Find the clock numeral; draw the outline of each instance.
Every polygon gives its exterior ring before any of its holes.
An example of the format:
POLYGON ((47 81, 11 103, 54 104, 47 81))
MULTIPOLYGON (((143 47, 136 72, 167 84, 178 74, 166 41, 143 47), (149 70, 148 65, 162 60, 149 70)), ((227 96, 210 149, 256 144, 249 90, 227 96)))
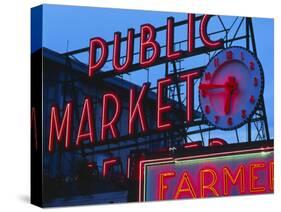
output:
POLYGON ((206 72, 205 75, 205 80, 211 80, 212 75, 211 74, 210 72, 206 72))
POLYGON ((232 60, 233 58, 233 52, 231 51, 227 51, 226 53, 226 57, 228 60, 232 60))
POLYGON ((233 126, 233 122, 232 117, 229 117, 227 120, 227 124, 231 126, 232 124, 233 126))
POLYGON ((219 117, 220 118, 217 114, 214 118, 216 125, 219 121, 219 117))
POLYGON ((255 97, 253 95, 249 97, 251 98, 249 100, 251 101, 249 102, 253 104, 254 102, 255 104, 255 97))
POLYGON ((244 120, 246 117, 246 110, 243 109, 241 112, 241 116, 244 120))
POLYGON ((205 111, 208 115, 210 112, 210 108, 207 104, 205 107, 205 111))
POLYGON ((219 60, 219 58, 215 58, 214 61, 214 66, 217 67, 220 65, 219 60))
POLYGON ((257 77, 254 77, 254 85, 255 87, 258 86, 258 81, 257 77))
POLYGON ((250 61, 250 70, 254 70, 255 68, 255 63, 252 61, 250 61))
POLYGON ((243 62, 245 60, 244 53, 242 52, 240 52, 240 57, 243 62))

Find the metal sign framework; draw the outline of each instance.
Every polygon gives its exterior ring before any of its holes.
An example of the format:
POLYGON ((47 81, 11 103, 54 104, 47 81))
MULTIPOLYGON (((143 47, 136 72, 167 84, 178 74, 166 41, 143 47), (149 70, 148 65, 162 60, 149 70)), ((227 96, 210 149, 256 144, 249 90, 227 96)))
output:
MULTIPOLYGON (((165 141, 166 147, 172 147, 192 141, 191 135, 199 134, 204 146, 204 133, 209 133, 209 139, 211 136, 211 131, 218 130, 216 127, 208 125, 207 121, 204 119, 199 106, 193 109, 199 115, 192 124, 187 124, 183 119, 180 125, 174 127, 170 130, 164 133, 152 129, 144 135, 140 133, 130 136, 121 136, 117 139, 111 140, 105 143, 100 143, 94 146, 87 144, 83 144, 81 151, 83 157, 94 154, 107 152, 108 150, 113 151, 126 148, 137 149, 149 143, 165 141), (141 136, 145 140, 142 142, 127 142, 125 141, 132 140, 141 136), (155 135, 162 134, 158 139, 149 139, 149 135, 155 135)), ((230 47, 236 41, 243 41, 245 48, 257 55, 256 44, 252 19, 243 17, 236 17, 230 27, 226 28, 222 16, 215 16, 221 29, 208 34, 211 36, 220 33, 224 33, 224 48, 230 47), (232 37, 229 32, 234 30, 232 37), (242 30, 244 34, 238 35, 242 30)), ((190 57, 202 55, 206 54, 210 59, 215 53, 222 49, 211 50, 204 46, 195 48, 194 52, 190 53, 186 52, 177 60, 170 62, 161 56, 154 66, 165 64, 165 76, 171 76, 175 78, 181 73, 185 71, 190 71, 196 69, 204 69, 205 64, 199 67, 183 67, 184 61, 190 57)), ((247 142, 270 140, 270 137, 265 106, 263 97, 262 97, 255 114, 247 123, 247 142), (257 132, 253 135, 253 131, 257 132)), ((173 85, 168 87, 165 94, 166 99, 173 100, 178 102, 180 114, 184 112, 182 106, 186 103, 181 90, 181 83, 174 80, 173 85)), ((94 80, 104 79, 110 77, 123 77, 128 74, 141 70, 142 68, 138 63, 134 63, 129 71, 125 73, 118 73, 113 70, 105 70, 97 73, 94 80)), ((62 54, 66 60, 65 66, 66 70, 70 68, 70 60, 76 59, 76 55, 89 52, 89 47, 67 52, 62 54)), ((76 84, 77 80, 70 77, 70 79, 65 79, 64 86, 71 86, 73 98, 77 93, 77 88, 76 84)), ((182 40, 173 44, 180 49, 188 40, 182 40)), ((187 19, 181 21, 175 22, 174 26, 177 27, 186 24, 187 19)), ((165 31, 166 25, 156 28, 156 32, 165 31)), ((236 138, 236 142, 240 143, 239 133, 237 129, 235 130, 236 138)), ((150 82, 150 70, 146 68, 147 78, 147 82, 150 82)), ((78 118, 79 114, 79 110, 76 106, 74 113, 78 118)), ((195 20, 198 21, 203 17, 201 16, 196 16, 195 20)), ((134 38, 139 38, 141 33, 137 33, 134 38)), ((100 101, 90 94, 87 94, 97 101, 100 101)), ((199 80, 195 81, 195 87, 198 86, 199 80)), ((113 45, 113 41, 109 41, 108 46, 113 45)), ((121 41, 125 42, 127 38, 123 37, 121 41)), ((121 62, 126 56, 120 56, 121 62)), ((150 90, 155 91, 156 87, 151 87, 150 90)), ((135 51, 134 56, 140 53, 135 51)), ((75 148, 70 151, 78 151, 75 148)), ((167 46, 163 45, 161 50, 167 46)), ((199 40, 199 37, 194 38, 199 40)), ((111 60, 106 61, 111 63, 111 60)), ((179 116, 180 119, 184 116, 179 116)))

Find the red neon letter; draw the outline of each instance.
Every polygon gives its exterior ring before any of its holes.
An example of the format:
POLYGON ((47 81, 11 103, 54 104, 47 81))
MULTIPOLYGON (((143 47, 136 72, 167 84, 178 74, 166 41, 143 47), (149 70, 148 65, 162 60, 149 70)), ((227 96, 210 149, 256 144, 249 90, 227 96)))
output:
POLYGON ((193 113, 194 99, 193 95, 194 91, 194 79, 199 77, 200 75, 200 71, 191 71, 193 72, 189 72, 181 74, 180 77, 181 80, 185 80, 186 82, 186 100, 187 98, 186 107, 186 118, 187 122, 191 122, 192 120, 193 113))
POLYGON ((263 163, 255 163, 250 165, 250 192, 252 193, 261 192, 265 192, 265 188, 264 186, 260 186, 256 185, 256 181, 260 178, 256 175, 256 172, 255 174, 256 169, 261 169, 265 168, 265 164, 263 163))
POLYGON ((192 53, 195 47, 195 15, 193 14, 188 14, 188 49, 189 53, 192 53))
POLYGON ((76 145, 79 146, 83 140, 89 139, 91 143, 94 143, 94 127, 92 111, 92 102, 90 98, 86 98, 84 102, 84 106, 83 106, 81 118, 80 122, 77 136, 76 145), (89 132, 83 132, 84 127, 85 129, 86 123, 88 123, 89 132))
POLYGON ((89 69, 88 74, 89 72, 89 77, 93 77, 95 71, 99 70, 104 64, 106 61, 108 54, 108 46, 105 40, 101 38, 97 37, 98 38, 95 38, 90 41, 89 58, 89 69), (99 59, 97 61, 96 59, 97 53, 97 49, 100 48, 101 50, 101 54, 99 59))
POLYGON ((155 39, 156 37, 156 33, 155 29, 152 25, 148 24, 146 24, 141 26, 140 48, 140 65, 143 67, 151 66, 157 59, 159 57, 160 53, 160 47, 158 43, 155 39), (149 59, 145 56, 147 56, 147 50, 152 48, 152 55, 149 59))
POLYGON ((166 39, 166 55, 169 60, 174 60, 180 57, 182 52, 180 51, 174 51, 174 19, 173 17, 169 17, 167 20, 167 24, 166 39))
POLYGON ((119 72, 123 72, 127 70, 132 63, 133 59, 134 47, 134 29, 129 29, 127 35, 127 40, 126 59, 125 63, 122 65, 120 65, 120 58, 121 40, 121 34, 120 32, 116 32, 114 35, 113 55, 113 69, 119 72))
POLYGON ((62 122, 60 124, 59 115, 59 110, 56 106, 52 106, 51 109, 50 126, 49 137, 49 141, 48 148, 49 152, 53 152, 54 150, 54 137, 56 133, 57 142, 61 142, 64 134, 65 136, 65 148, 66 150, 69 146, 71 141, 71 134, 72 116, 73 106, 72 102, 68 102, 66 106, 62 122))
POLYGON ((135 89, 130 89, 130 94, 129 109, 129 113, 128 122, 129 120, 128 126, 128 130, 130 135, 134 133, 134 124, 136 120, 136 119, 138 115, 141 124, 142 130, 144 133, 147 129, 147 125, 143 109, 143 104, 142 104, 144 96, 149 88, 150 85, 148 83, 144 83, 138 98, 136 102, 134 108, 133 105, 135 101, 135 89))
POLYGON ((108 93, 103 96, 102 121, 102 123, 101 140, 103 141, 106 139, 107 135, 107 131, 110 130, 113 138, 115 138, 117 137, 119 133, 117 128, 116 127, 117 122, 119 118, 121 110, 121 102, 119 98, 116 94, 110 93, 108 93), (109 106, 108 108, 109 101, 110 101, 115 104, 115 112, 112 119, 109 122, 108 120, 108 116, 109 106))
POLYGON ((162 79, 158 80, 157 85, 157 128, 160 130, 164 130, 168 129, 172 126, 170 122, 168 121, 164 122, 163 118, 162 120, 163 113, 169 112, 171 109, 171 105, 169 104, 164 104, 163 101, 163 86, 165 86, 170 85, 172 81, 171 78, 164 78, 166 79, 162 79))
POLYGON ((209 189, 215 196, 219 196, 218 192, 217 191, 214 187, 217 182, 217 174, 214 170, 210 169, 204 169, 200 171, 200 192, 201 198, 204 197, 205 197, 205 189, 209 189), (205 185, 206 174, 211 174, 208 176, 212 176, 209 178, 209 177, 206 179, 210 179, 211 177, 211 182, 209 184, 205 185))
POLYGON ((245 182, 244 167, 245 166, 241 165, 236 173, 235 177, 234 178, 231 172, 228 167, 224 167, 223 169, 223 173, 224 191, 224 195, 229 195, 229 189, 228 191, 229 186, 228 179, 230 180, 233 185, 237 184, 239 176, 240 178, 240 193, 244 193, 245 191, 245 182))
POLYGON ((196 194, 194 190, 193 186, 190 180, 189 176, 187 172, 184 172, 181 178, 179 185, 177 187, 177 191, 174 198, 177 199, 178 199, 180 195, 184 192, 189 192, 185 194, 188 194, 192 196, 192 198, 196 198, 196 194), (186 184, 186 188, 183 188, 183 185, 186 184))
POLYGON ((103 177, 104 177, 106 176, 108 172, 110 167, 116 165, 117 161, 117 159, 112 159, 108 160, 109 159, 103 161, 103 171, 102 169, 103 177))
POLYGON ((174 177, 176 175, 175 172, 162 172, 164 173, 160 173, 159 178, 159 200, 164 200, 165 198, 165 194, 168 189, 168 184, 167 186, 164 182, 164 179, 170 177, 174 177))
POLYGON ((37 120, 36 116, 37 118, 36 113, 36 108, 34 107, 32 107, 31 116, 31 129, 33 130, 34 134, 35 150, 38 150, 38 143, 37 128, 37 121, 35 120, 37 120))
POLYGON ((269 187, 272 192, 274 189, 274 163, 272 160, 269 164, 269 187))
POLYGON ((218 138, 213 138, 209 139, 209 146, 223 146, 227 144, 227 143, 224 139, 218 138))
POLYGON ((223 44, 223 39, 218 40, 216 41, 212 41, 209 37, 208 33, 207 32, 207 26, 209 21, 212 16, 208 15, 204 15, 201 21, 200 26, 200 36, 204 45, 208 47, 209 48, 217 48, 222 47, 224 43, 223 44))

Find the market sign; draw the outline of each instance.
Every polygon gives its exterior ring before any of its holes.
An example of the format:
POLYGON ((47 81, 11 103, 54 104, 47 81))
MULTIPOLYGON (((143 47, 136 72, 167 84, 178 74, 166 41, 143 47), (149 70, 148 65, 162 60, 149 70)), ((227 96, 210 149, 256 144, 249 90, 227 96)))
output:
MULTIPOLYGON (((108 60, 112 61, 111 65, 115 74, 123 74, 127 73, 136 66, 144 70, 152 66, 186 57, 194 56, 196 52, 207 51, 213 51, 224 48, 224 38, 213 40, 207 32, 208 22, 215 16, 207 15, 197 16, 188 13, 185 25, 187 30, 187 40, 185 50, 174 50, 174 33, 175 35, 176 24, 173 17, 168 17, 166 27, 166 48, 164 52, 157 37, 158 29, 151 24, 147 23, 140 26, 138 39, 134 29, 128 29, 127 36, 123 38, 120 32, 114 32, 112 41, 107 41, 100 37, 94 37, 90 39, 89 46, 88 80, 94 80, 99 79, 99 75, 108 73, 101 71, 108 60), (121 44, 126 40, 126 61, 121 65, 121 44), (198 33, 201 45, 196 45, 196 22, 200 21, 198 33), (134 42, 139 42, 139 54, 136 54, 134 47, 134 42), (134 62, 134 55, 138 55, 138 60, 134 62), (112 51, 112 55, 108 53, 112 51)), ((127 136, 136 136, 137 133, 148 134, 149 130, 147 117, 143 105, 150 87, 151 83, 143 83, 138 92, 135 87, 129 89, 128 96, 128 104, 124 105, 119 92, 111 91, 105 91, 102 97, 102 105, 100 126, 97 126, 93 118, 99 116, 92 109, 98 107, 92 101, 91 97, 86 96, 83 102, 78 104, 83 105, 79 122, 79 127, 75 129, 73 116, 76 102, 71 100, 67 102, 64 108, 60 108, 55 104, 51 105, 50 116, 50 124, 48 144, 48 149, 50 153, 54 153, 56 144, 63 143, 64 149, 68 150, 71 146, 76 148, 80 148, 84 142, 96 145, 106 143, 110 140, 116 140, 120 139, 120 132, 118 126, 122 112, 127 112, 128 118, 127 136), (135 129, 138 122, 141 128, 139 132, 135 129), (98 138, 95 138, 95 133, 98 133, 98 138), (72 145, 72 140, 75 140, 75 145, 72 145), (128 106, 128 111, 123 110, 128 106), (63 116, 59 113, 63 110, 63 116), (112 115, 108 112, 112 110, 112 115)), ((178 80, 186 85, 186 112, 185 119, 188 124, 193 123, 194 91, 194 81, 201 77, 202 68, 189 71, 185 71, 178 75, 176 80, 169 76, 157 80, 156 105, 155 115, 156 114, 155 122, 156 130, 160 132, 169 130, 174 127, 171 120, 166 120, 165 116, 175 110, 172 104, 165 101, 164 95, 166 87, 170 86, 178 80)), ((231 102, 233 102, 232 94, 236 88, 231 90, 231 102)), ((221 77, 219 81, 221 84, 221 77)))
POLYGON ((189 156, 178 158, 165 158, 149 160, 144 160, 140 162, 139 197, 139 201, 167 200, 174 199, 199 198, 237 195, 250 194, 254 194, 273 193, 273 147, 267 147, 265 148, 251 149, 228 152, 214 153, 206 155, 189 156))

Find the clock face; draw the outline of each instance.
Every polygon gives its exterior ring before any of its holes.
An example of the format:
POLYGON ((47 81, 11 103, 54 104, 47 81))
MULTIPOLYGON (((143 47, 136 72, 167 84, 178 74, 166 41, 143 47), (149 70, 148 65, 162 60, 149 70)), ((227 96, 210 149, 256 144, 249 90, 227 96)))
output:
POLYGON ((246 123, 256 110, 258 103, 263 93, 264 83, 264 79, 262 67, 258 59, 254 55, 254 54, 242 47, 231 47, 223 50, 213 57, 207 66, 202 76, 199 87, 199 99, 202 112, 209 123, 223 130, 231 130, 239 127, 246 123))

